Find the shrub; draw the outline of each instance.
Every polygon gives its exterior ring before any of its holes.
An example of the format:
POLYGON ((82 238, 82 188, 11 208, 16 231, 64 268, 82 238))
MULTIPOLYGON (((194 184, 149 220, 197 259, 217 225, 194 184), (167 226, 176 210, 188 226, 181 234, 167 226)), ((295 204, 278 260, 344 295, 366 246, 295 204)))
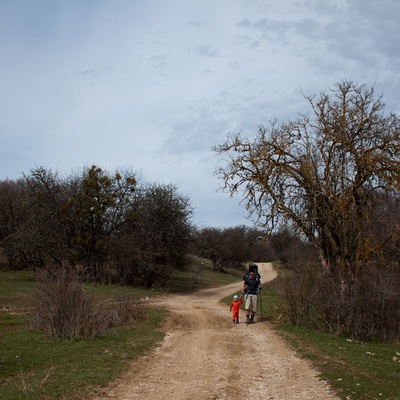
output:
POLYGON ((371 265, 365 266, 363 274, 356 280, 346 282, 340 281, 331 276, 322 273, 316 265, 308 264, 290 265, 292 273, 278 280, 276 286, 286 303, 288 319, 294 325, 317 327, 331 332, 362 341, 375 340, 386 342, 397 342, 400 338, 400 326, 398 322, 400 318, 400 273, 384 266, 377 268, 371 265))
POLYGON ((93 338, 101 336, 110 328, 131 323, 136 320, 145 318, 145 312, 144 307, 129 301, 106 302, 97 300, 83 289, 74 270, 62 268, 41 270, 36 273, 37 283, 36 301, 32 318, 32 328, 43 331, 48 337, 65 339, 82 338, 93 338))

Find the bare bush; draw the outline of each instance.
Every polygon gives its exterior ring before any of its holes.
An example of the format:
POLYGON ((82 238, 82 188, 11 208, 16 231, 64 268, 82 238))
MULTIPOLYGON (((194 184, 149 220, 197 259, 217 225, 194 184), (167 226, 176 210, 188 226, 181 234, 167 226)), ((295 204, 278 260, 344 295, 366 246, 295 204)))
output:
POLYGON ((345 312, 344 327, 347 333, 359 340, 365 340, 376 339, 386 342, 392 342, 400 339, 400 275, 387 270, 378 269, 373 267, 369 267, 366 273, 348 289, 350 292, 344 308, 345 312))
POLYGON ((328 276, 319 272, 311 265, 305 264, 291 267, 292 273, 284 278, 278 280, 276 287, 286 302, 287 314, 291 323, 295 325, 304 325, 316 327, 338 334, 347 336, 361 341, 378 340, 385 342, 394 342, 400 340, 400 272, 381 267, 377 269, 371 265, 364 267, 365 273, 357 280, 340 285, 334 276, 328 276))
POLYGON ((287 305, 287 312, 290 322, 294 325, 315 325, 317 317, 315 306, 316 299, 318 298, 318 285, 316 285, 316 278, 317 270, 312 263, 298 263, 300 264, 290 266, 291 271, 284 279, 279 279, 276 286, 285 300, 287 305))
POLYGON ((136 301, 123 299, 113 302, 105 307, 105 311, 107 312, 107 323, 108 327, 112 327, 125 326, 133 324, 139 321, 143 321, 147 318, 146 309, 142 304, 138 304, 136 301))
POLYGON ((66 339, 79 338, 93 338, 101 336, 109 329, 117 326, 129 324, 145 318, 145 311, 143 307, 128 301, 122 302, 112 302, 98 301, 91 295, 84 291, 75 272, 64 268, 57 268, 37 271, 37 283, 36 302, 32 318, 33 327, 42 331, 49 337, 66 339))

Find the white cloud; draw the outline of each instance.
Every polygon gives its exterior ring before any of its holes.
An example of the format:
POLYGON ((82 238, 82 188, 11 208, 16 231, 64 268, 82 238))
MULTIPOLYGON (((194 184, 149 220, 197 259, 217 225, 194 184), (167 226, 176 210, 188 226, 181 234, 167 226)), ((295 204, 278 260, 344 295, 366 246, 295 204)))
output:
POLYGON ((122 167, 140 171, 148 180, 175 184, 192 199, 196 210, 195 219, 199 224, 229 226, 245 223, 246 210, 238 206, 239 198, 229 199, 227 195, 216 192, 220 182, 212 173, 222 160, 211 151, 212 147, 223 142, 229 132, 240 131, 248 136, 254 135, 259 125, 276 118, 283 120, 292 119, 305 110, 306 104, 300 92, 311 94, 326 90, 339 80, 352 79, 359 83, 376 84, 377 92, 382 92, 389 109, 398 112, 397 94, 400 85, 398 72, 400 3, 396 0, 330 0, 321 2, 316 0, 240 0, 236 2, 225 0, 152 0, 148 2, 102 1, 35 2, 22 0, 0 3, 0 48, 2 55, 0 70, 0 179, 16 178, 38 165, 68 172, 93 163, 111 170, 122 167))

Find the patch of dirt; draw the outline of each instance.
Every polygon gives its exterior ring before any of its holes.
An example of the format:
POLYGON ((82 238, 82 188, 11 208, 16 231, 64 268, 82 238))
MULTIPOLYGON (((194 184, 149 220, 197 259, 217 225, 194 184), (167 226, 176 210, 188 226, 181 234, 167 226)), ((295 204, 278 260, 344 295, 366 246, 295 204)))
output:
MULTIPOLYGON (((318 379, 318 371, 314 370, 309 362, 298 357, 274 331, 265 320, 249 325, 245 324, 245 312, 240 310, 240 324, 232 324, 229 306, 220 302, 221 299, 241 289, 242 282, 216 288, 208 289, 185 295, 170 295, 155 301, 172 311, 165 325, 166 335, 162 345, 151 353, 134 361, 128 372, 90 398, 95 400, 114 399, 191 400, 226 399, 240 400, 245 399, 281 399, 320 400, 339 399, 331 391, 327 383, 318 379)), ((270 263, 260 263, 259 268, 263 283, 276 277, 270 263)))

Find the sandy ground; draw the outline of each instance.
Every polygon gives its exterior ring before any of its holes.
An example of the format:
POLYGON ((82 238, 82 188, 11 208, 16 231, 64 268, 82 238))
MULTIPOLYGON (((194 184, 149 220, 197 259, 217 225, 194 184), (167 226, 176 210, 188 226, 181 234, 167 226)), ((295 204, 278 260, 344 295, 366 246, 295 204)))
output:
MULTIPOLYGON (((249 325, 245 324, 245 313, 241 310, 240 315, 241 323, 233 325, 228 306, 220 302, 221 299, 241 289, 242 282, 213 289, 207 289, 188 295, 178 295, 168 296, 156 301, 172 311, 165 326, 166 336, 161 346, 148 355, 133 362, 128 372, 94 395, 91 399, 167 399, 182 400, 231 399, 237 400, 248 399, 285 399, 320 400, 338 399, 330 390, 328 384, 318 379, 318 371, 314 370, 307 361, 299 358, 271 328, 265 320, 249 325)), ((276 275, 269 263, 262 263, 258 266, 264 282, 273 279, 276 275)))

